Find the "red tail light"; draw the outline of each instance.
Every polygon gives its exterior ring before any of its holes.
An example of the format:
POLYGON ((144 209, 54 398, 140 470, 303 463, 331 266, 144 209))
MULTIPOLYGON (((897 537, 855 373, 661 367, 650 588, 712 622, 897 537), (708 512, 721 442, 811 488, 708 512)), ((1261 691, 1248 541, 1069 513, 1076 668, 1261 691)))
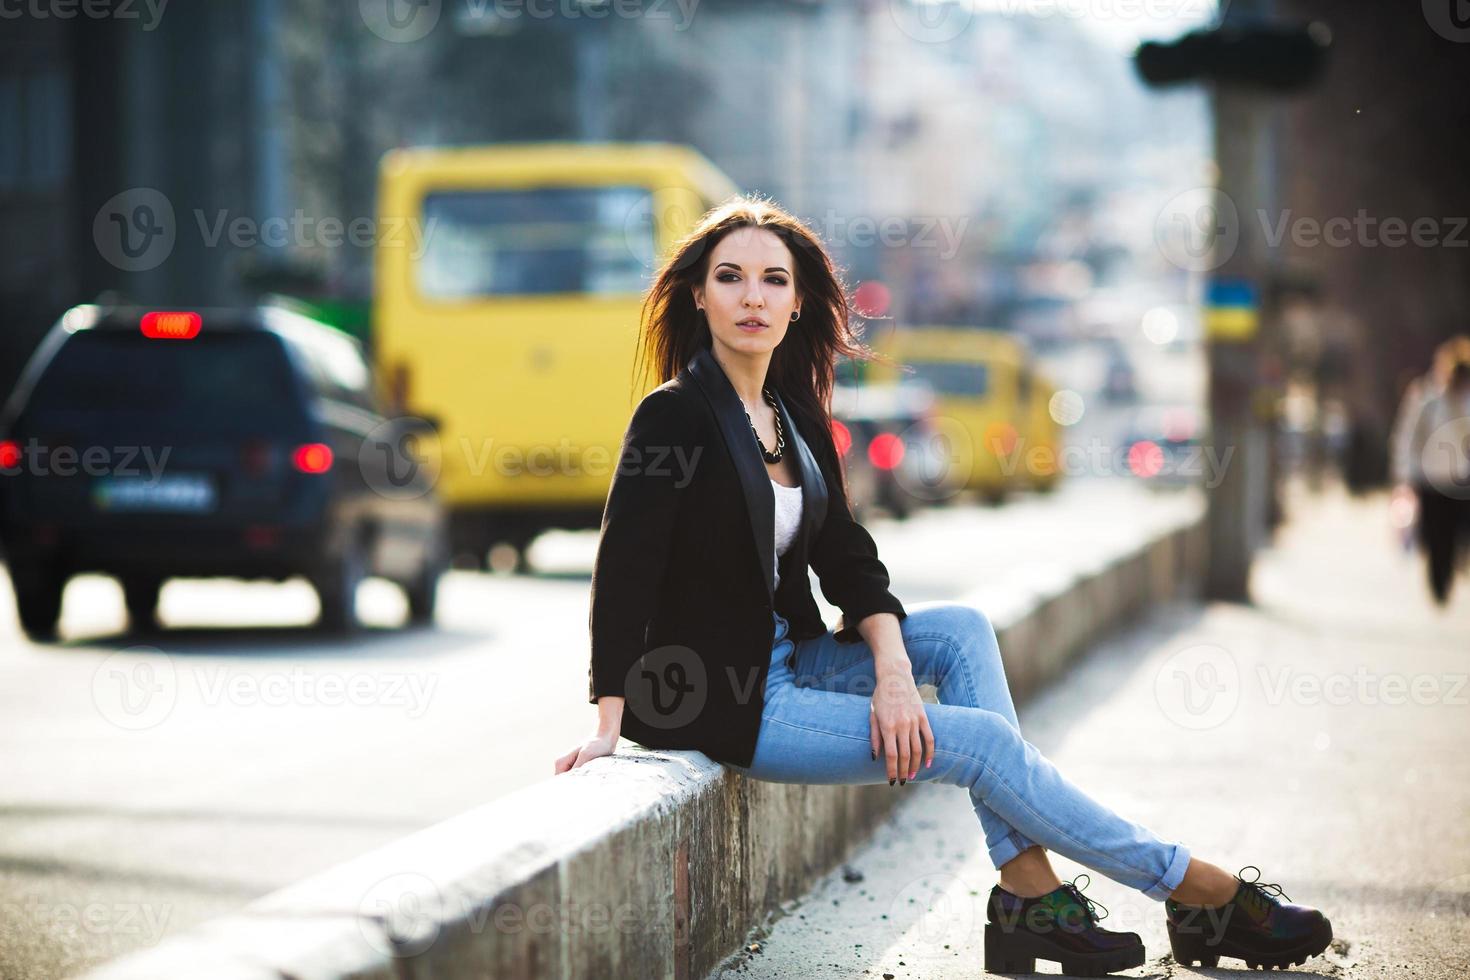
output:
POLYGON ((831 426, 833 438, 838 455, 843 457, 850 450, 852 443, 851 432, 845 424, 834 419, 831 426))
POLYGON ((873 438, 868 448, 868 456, 873 465, 880 470, 891 470, 897 467, 903 459, 905 447, 900 437, 893 433, 880 433, 873 438))
POLYGON ((202 323, 199 313, 191 312, 150 312, 143 315, 140 322, 140 328, 143 335, 153 339, 191 339, 199 333, 202 323))
POLYGON ((19 465, 22 455, 20 444, 12 440, 0 441, 0 469, 10 469, 19 465))
POLYGON ((1151 440, 1141 440, 1130 447, 1127 458, 1130 470, 1137 476, 1143 478, 1152 478, 1162 471, 1164 461, 1162 448, 1151 440))
POLYGON ((295 468, 301 472, 309 474, 319 474, 327 472, 331 467, 333 460, 333 456, 331 448, 325 444, 319 443, 299 445, 292 454, 292 462, 295 468))

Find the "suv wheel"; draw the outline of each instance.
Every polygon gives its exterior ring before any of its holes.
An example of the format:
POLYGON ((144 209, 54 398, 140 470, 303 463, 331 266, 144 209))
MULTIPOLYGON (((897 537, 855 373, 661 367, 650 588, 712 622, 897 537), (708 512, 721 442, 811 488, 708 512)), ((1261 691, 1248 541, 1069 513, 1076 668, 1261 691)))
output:
POLYGON ((141 575, 131 575, 122 578, 121 584, 131 627, 135 630, 152 630, 158 627, 157 606, 163 581, 160 577, 141 575))
POLYGON ((68 576, 55 566, 45 563, 38 563, 33 565, 14 565, 9 569, 18 615, 23 631, 33 640, 51 639, 55 636, 61 608, 63 591, 68 576))
POLYGON ((358 587, 366 576, 366 560, 360 535, 353 534, 337 557, 312 579, 322 607, 318 627, 328 632, 339 634, 353 634, 361 625, 356 610, 356 598, 358 587))

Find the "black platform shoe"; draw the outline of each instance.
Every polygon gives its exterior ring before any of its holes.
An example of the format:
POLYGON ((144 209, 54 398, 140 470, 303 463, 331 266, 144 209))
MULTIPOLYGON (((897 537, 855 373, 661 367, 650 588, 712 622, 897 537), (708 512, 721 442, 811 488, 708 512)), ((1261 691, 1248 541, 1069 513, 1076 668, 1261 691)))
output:
POLYGON ((1099 905, 1082 895, 1076 880, 1091 880, 1084 874, 1045 895, 1034 898, 1021 898, 995 885, 987 903, 984 962, 987 973, 1034 973, 1037 958, 1057 962, 1065 975, 1098 977, 1145 963, 1144 947, 1137 933, 1108 931, 1097 926, 1099 905))
POLYGON ((1214 968, 1222 955, 1241 959, 1252 969, 1290 967, 1324 951, 1333 939, 1330 921, 1314 908, 1290 903, 1279 885, 1259 883, 1260 869, 1248 865, 1240 871, 1253 870, 1257 873, 1249 882, 1239 875, 1237 892, 1229 903, 1214 908, 1179 904, 1171 899, 1165 900, 1166 927, 1175 961, 1188 967, 1197 961, 1204 968, 1214 968))

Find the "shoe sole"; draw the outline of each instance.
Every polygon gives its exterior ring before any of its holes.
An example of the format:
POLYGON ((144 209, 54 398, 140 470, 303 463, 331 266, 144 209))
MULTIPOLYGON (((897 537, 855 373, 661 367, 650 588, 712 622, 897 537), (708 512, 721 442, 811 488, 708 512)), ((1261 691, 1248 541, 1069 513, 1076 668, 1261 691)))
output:
POLYGON ((1019 930, 1007 932, 995 923, 986 923, 984 946, 984 968, 987 973, 1022 974, 1034 973, 1037 958, 1057 963, 1064 974, 1082 977, 1102 977, 1111 973, 1143 965, 1146 957, 1142 944, 1119 950, 1095 953, 1081 953, 1062 949, 1042 936, 1019 930))
POLYGON ((1202 968, 1215 968, 1223 955, 1243 960, 1249 969, 1284 969, 1301 964, 1326 950, 1333 937, 1330 920, 1324 918, 1322 930, 1296 947, 1267 955, 1242 947, 1226 938, 1212 944, 1196 933, 1178 934, 1172 923, 1165 923, 1174 960, 1182 966, 1192 966, 1197 962, 1202 968))

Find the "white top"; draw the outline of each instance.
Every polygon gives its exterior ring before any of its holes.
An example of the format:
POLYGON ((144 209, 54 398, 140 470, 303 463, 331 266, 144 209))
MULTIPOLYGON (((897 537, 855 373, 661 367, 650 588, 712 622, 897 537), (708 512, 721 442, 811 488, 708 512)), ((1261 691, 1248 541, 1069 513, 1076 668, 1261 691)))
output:
MULTIPOLYGON (((774 523, 775 529, 775 562, 779 564, 779 559, 788 549, 794 538, 800 522, 802 511, 802 491, 800 486, 788 487, 771 479, 775 497, 774 523)), ((780 577, 778 569, 775 574, 775 584, 779 586, 780 577)))
POLYGON ((1393 479, 1397 482, 1427 483, 1442 491, 1470 486, 1470 456, 1462 449, 1470 432, 1470 397, 1458 398, 1429 379, 1421 379, 1418 384, 1405 391, 1392 433, 1390 460, 1393 479))

